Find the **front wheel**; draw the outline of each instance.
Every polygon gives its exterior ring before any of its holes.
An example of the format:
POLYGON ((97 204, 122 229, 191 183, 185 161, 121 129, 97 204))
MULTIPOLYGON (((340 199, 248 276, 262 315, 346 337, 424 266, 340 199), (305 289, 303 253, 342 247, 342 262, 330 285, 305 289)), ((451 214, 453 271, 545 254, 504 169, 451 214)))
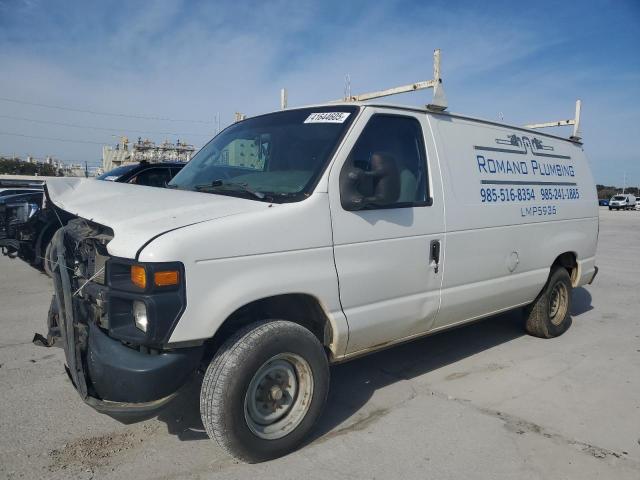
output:
POLYGON ((205 374, 200 397, 200 405, 202 420, 208 435, 235 458, 250 462, 259 462, 279 457, 292 451, 300 445, 320 415, 325 404, 329 386, 329 371, 327 358, 321 343, 309 330, 293 322, 275 320, 254 323, 242 329, 225 342, 213 359, 205 374))
POLYGON ((564 333, 571 326, 571 315, 570 317, 572 286, 568 271, 562 267, 553 267, 546 285, 536 299, 526 310, 526 329, 529 334, 543 338, 549 338, 556 337, 564 333))

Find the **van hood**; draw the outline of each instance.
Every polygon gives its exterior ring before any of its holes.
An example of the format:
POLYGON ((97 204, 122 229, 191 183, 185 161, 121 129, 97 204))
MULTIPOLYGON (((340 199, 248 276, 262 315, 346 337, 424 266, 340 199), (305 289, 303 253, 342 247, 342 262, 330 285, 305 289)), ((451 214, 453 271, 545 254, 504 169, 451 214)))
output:
POLYGON ((109 253, 114 256, 129 258, 135 258, 144 245, 154 238, 166 232, 190 225, 229 216, 268 208, 268 203, 214 194, 158 188, 80 178, 56 178, 47 180, 46 185, 49 200, 56 206, 64 211, 107 227, 113 230, 114 237, 107 246, 109 253))

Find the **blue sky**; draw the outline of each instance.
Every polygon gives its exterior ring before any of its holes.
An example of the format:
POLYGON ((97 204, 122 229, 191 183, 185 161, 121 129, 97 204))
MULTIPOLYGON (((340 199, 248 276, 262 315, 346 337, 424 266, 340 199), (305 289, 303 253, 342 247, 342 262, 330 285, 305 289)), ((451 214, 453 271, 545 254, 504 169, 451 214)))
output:
MULTIPOLYGON (((223 126, 232 121, 235 110, 252 115, 279 108, 279 88, 288 87, 290 106, 321 102, 343 96, 345 73, 350 75, 353 94, 431 78, 432 49, 442 48, 443 76, 451 111, 517 124, 571 118, 576 97, 583 100, 583 138, 597 183, 621 185, 625 171, 628 184, 640 185, 640 156, 635 142, 640 136, 640 4, 637 0, 538 2, 389 1, 385 2, 332 1, 218 2, 192 1, 88 1, 0 0, 0 154, 52 155, 66 161, 100 163, 102 143, 115 143, 114 135, 144 136, 157 141, 180 138, 200 146, 214 133, 213 119, 218 112, 223 126), (84 110, 169 119, 173 121, 99 115, 16 103, 6 99, 84 110), (18 135, 87 142, 83 143, 31 138, 18 135)), ((417 92, 393 100, 402 104, 423 105, 429 100, 428 92, 417 92)))

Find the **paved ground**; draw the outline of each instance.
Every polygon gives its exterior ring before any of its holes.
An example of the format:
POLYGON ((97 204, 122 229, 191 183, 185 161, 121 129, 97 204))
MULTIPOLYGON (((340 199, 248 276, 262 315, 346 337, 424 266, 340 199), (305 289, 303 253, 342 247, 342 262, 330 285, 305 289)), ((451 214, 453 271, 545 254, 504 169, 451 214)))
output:
POLYGON ((598 263, 601 269, 595 285, 574 292, 574 324, 562 338, 542 340, 523 335, 520 316, 516 312, 409 344, 333 368, 330 400, 318 432, 306 447, 288 457, 260 465, 241 465, 228 458, 205 435, 197 414, 196 385, 160 418, 127 427, 95 412, 81 402, 63 372, 63 351, 31 345, 33 333, 42 331, 51 291, 48 279, 18 261, 0 260, 0 478, 208 478, 313 479, 318 478, 549 479, 640 479, 640 220, 640 212, 602 212, 598 263))

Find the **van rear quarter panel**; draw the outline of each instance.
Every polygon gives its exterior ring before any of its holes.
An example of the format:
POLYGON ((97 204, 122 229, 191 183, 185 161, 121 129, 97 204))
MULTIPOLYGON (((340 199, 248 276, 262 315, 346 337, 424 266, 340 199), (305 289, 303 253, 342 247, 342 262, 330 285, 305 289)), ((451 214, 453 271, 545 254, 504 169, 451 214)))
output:
POLYGON ((442 305, 435 329, 485 316, 533 301, 546 281, 553 261, 564 252, 574 252, 581 268, 575 284, 585 283, 593 275, 598 223, 597 193, 582 145, 527 131, 445 115, 428 115, 440 159, 444 187, 446 227, 444 255, 442 305))

